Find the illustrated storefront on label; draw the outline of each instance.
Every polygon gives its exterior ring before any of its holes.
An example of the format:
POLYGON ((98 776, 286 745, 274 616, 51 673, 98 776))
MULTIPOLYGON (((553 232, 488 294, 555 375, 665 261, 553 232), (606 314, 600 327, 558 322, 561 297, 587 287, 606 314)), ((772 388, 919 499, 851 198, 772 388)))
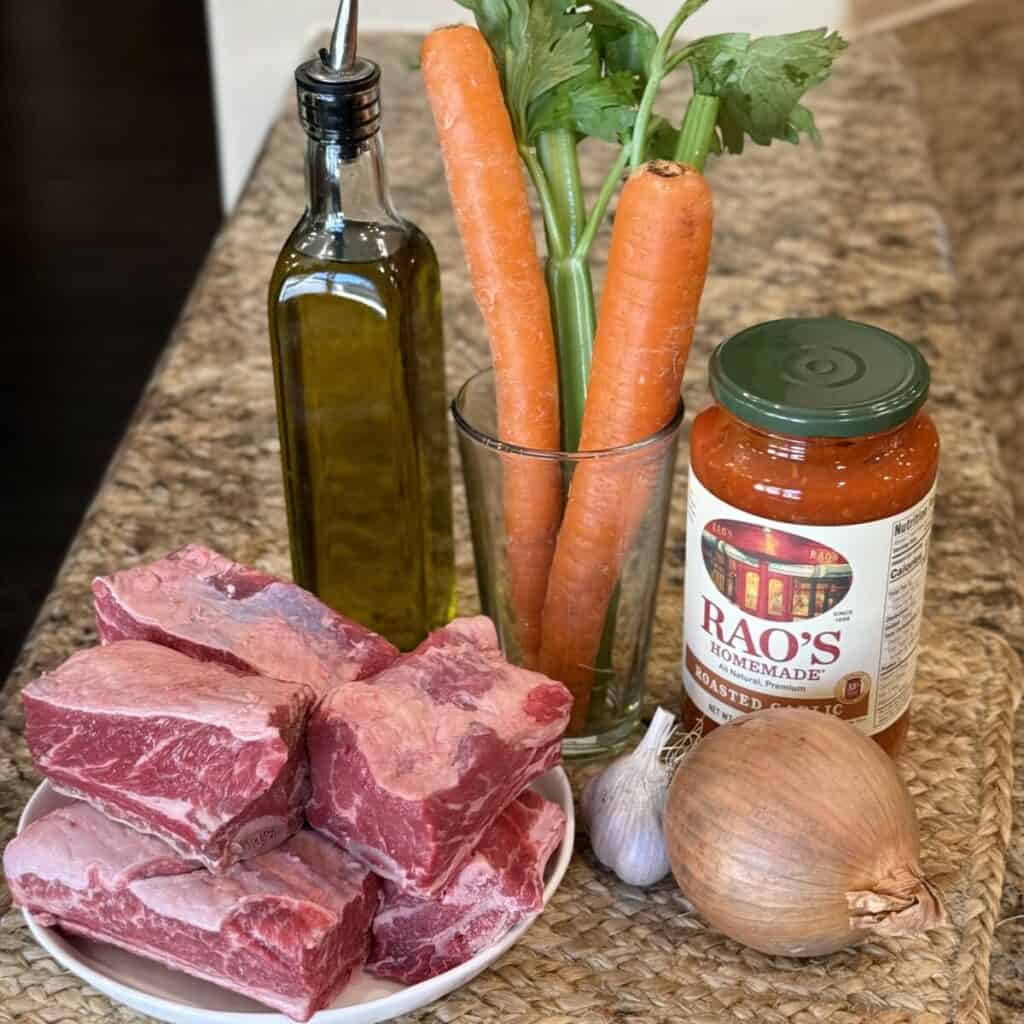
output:
POLYGON ((852 583, 852 569, 839 552, 790 533, 731 520, 715 520, 705 525, 701 540, 703 559, 708 572, 721 594, 734 604, 761 618, 785 622, 811 618, 829 611, 844 599, 852 583))

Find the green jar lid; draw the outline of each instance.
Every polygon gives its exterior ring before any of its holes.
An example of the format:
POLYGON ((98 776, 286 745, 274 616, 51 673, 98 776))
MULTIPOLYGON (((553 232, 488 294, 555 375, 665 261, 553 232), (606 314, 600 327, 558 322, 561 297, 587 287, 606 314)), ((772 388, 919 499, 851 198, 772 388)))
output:
POLYGON ((895 427, 909 419, 925 402, 929 387, 929 366, 916 348, 895 335, 874 326, 837 318, 790 318, 755 325, 722 342, 712 354, 709 371, 711 391, 719 403, 743 421, 762 430, 798 436, 850 437, 878 433, 895 427))

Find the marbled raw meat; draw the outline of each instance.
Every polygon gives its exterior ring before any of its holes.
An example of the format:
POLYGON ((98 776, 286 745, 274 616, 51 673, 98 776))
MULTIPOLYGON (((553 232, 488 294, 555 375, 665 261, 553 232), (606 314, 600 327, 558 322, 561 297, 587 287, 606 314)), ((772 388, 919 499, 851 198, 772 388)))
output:
POLYGON ((365 958, 370 921, 378 901, 378 883, 369 871, 334 845, 305 829, 275 849, 216 876, 181 858, 162 841, 112 821, 87 804, 79 803, 54 811, 35 822, 9 844, 4 854, 4 870, 15 901, 39 917, 40 923, 118 946, 252 998, 302 1021, 330 1002, 365 958))
POLYGON ((327 607, 312 594, 294 584, 233 561, 195 543, 154 562, 96 578, 92 585, 98 631, 103 644, 126 639, 143 639, 169 646, 198 659, 217 662, 234 669, 312 685, 320 694, 338 684, 372 675, 392 662, 399 652, 386 639, 327 607))
POLYGON ((310 686, 251 675, 245 676, 145 641, 127 641, 77 652, 53 673, 40 677, 24 689, 25 735, 37 767, 59 791, 91 802, 112 817, 164 839, 182 856, 195 858, 214 871, 272 848, 300 827, 308 786, 304 726, 317 695, 310 686))
POLYGON ((372 973, 408 984, 420 982, 459 965, 492 944, 516 924, 543 909, 544 867, 563 837, 566 821, 563 810, 529 789, 505 809, 484 836, 472 857, 462 866, 443 892, 425 900, 401 891, 394 883, 384 882, 384 897, 373 923, 371 953, 366 969, 372 973))
POLYGON ((306 811, 309 823, 340 844, 382 877, 422 896, 441 890, 470 855, 496 818, 532 779, 560 762, 560 743, 573 701, 566 687, 542 675, 510 665, 501 656, 492 622, 483 617, 458 620, 431 635, 413 652, 403 656, 374 678, 337 688, 323 700, 311 716, 308 733, 312 795, 306 811))

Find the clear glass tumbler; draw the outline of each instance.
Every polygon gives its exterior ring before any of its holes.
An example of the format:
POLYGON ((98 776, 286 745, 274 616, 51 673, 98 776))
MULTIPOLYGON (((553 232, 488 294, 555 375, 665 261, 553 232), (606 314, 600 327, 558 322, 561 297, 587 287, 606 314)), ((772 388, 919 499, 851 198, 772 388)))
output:
POLYGON ((485 370, 468 379, 453 402, 471 529, 479 594, 483 612, 495 622, 504 654, 511 662, 542 670, 566 683, 574 694, 576 707, 563 749, 566 756, 595 756, 622 746, 637 724, 644 687, 683 408, 659 432, 639 442, 614 449, 569 453, 522 448, 498 440, 493 370, 485 370), (558 630, 551 628, 550 592, 546 628, 541 628, 548 567, 555 554, 557 529, 577 480, 577 501, 584 490, 595 498, 587 513, 600 515, 597 550, 605 556, 599 564, 575 564, 569 593, 563 576, 558 630))

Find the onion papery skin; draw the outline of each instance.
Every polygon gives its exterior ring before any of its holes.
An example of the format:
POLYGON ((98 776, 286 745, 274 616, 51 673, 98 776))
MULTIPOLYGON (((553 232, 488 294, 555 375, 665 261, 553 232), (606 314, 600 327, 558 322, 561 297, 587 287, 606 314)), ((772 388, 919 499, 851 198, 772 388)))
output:
POLYGON ((670 787, 664 819, 668 853, 676 883, 705 920, 726 935, 763 953, 804 957, 827 954, 876 934, 905 935, 925 930, 946 920, 941 898, 919 865, 919 833, 913 803, 891 759, 872 741, 847 723, 813 710, 771 709, 747 715, 715 730, 683 760, 670 787))

